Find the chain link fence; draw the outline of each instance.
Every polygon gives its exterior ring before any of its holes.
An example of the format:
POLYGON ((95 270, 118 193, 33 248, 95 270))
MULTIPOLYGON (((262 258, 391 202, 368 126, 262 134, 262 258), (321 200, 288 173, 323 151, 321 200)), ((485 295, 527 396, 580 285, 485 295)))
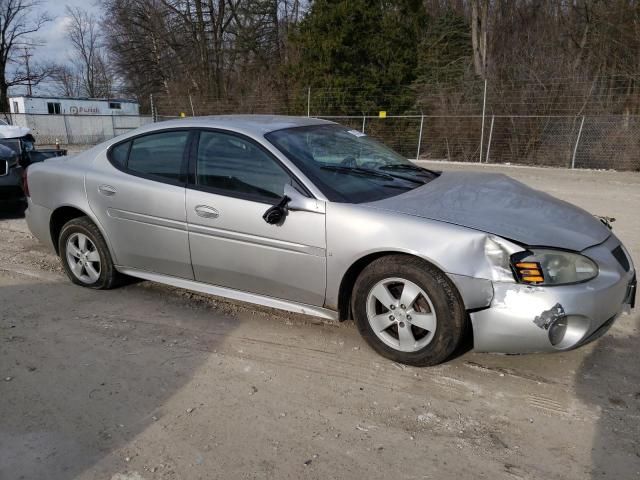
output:
POLYGON ((7 113, 0 115, 2 119, 11 125, 29 128, 37 143, 41 145, 52 145, 57 143, 68 146, 73 145, 93 145, 138 128, 153 121, 153 116, 134 115, 77 115, 25 114, 7 113))
POLYGON ((485 118, 483 131, 483 116, 421 116, 389 116, 385 118, 361 116, 326 116, 320 117, 341 123, 379 139, 408 158, 424 160, 511 164, 573 168, 627 170, 640 171, 640 118, 633 116, 493 116, 485 118))
MULTIPOLYGON (((392 115, 382 118, 378 115, 343 116, 315 115, 364 132, 370 136, 380 140, 408 158, 426 160, 489 163, 505 163, 540 166, 640 171, 640 117, 617 115, 602 116, 512 115, 468 115, 448 116, 426 115, 392 115)), ((154 121, 180 117, 151 115, 132 116, 7 114, 3 116, 9 124, 30 128, 39 145, 59 144, 67 146, 96 144, 154 121)))
POLYGON ((466 162, 499 163, 597 169, 640 170, 640 76, 613 75, 590 78, 576 77, 547 79, 542 83, 536 79, 515 81, 495 79, 477 79, 419 86, 357 87, 350 88, 314 87, 275 90, 267 88, 221 98, 196 92, 192 94, 184 91, 154 95, 149 98, 150 110, 157 115, 202 115, 240 113, 302 115, 330 119, 359 130, 382 141, 409 158, 466 162), (386 112, 383 119, 379 113, 386 112))

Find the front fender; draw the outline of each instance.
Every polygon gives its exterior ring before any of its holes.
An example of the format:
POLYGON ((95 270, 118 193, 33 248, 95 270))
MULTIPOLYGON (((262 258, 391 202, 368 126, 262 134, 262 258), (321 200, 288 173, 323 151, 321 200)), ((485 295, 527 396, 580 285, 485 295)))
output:
POLYGON ((485 254, 485 243, 489 234, 468 228, 409 215, 389 212, 361 205, 328 203, 326 216, 327 228, 327 290, 325 304, 328 308, 336 308, 339 301, 340 285, 345 274, 353 264, 365 256, 378 253, 402 253, 419 257, 430 263, 448 275, 459 290, 467 308, 480 308, 489 304, 492 296, 492 266, 485 254))

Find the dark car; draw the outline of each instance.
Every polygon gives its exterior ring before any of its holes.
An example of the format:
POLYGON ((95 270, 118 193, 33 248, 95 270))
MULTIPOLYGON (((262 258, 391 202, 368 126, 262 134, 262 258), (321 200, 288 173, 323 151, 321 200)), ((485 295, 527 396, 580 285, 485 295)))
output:
POLYGON ((56 149, 35 150, 33 137, 30 134, 20 138, 0 138, 0 203, 13 202, 22 200, 25 197, 22 189, 22 176, 23 170, 33 163, 41 162, 48 158, 56 156, 66 155, 66 150, 56 149))
POLYGON ((0 143, 0 202, 4 202, 21 199, 23 196, 21 185, 22 181, 22 168, 19 162, 20 156, 16 151, 5 144, 9 140, 3 139, 0 143))

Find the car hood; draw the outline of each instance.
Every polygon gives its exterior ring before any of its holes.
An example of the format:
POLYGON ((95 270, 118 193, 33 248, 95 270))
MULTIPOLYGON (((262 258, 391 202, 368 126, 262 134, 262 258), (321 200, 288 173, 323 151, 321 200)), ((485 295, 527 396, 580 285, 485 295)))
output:
POLYGON ((425 185, 400 195, 366 204, 371 207, 454 224, 486 232, 530 246, 544 246, 579 251, 606 240, 611 232, 604 224, 591 214, 575 206, 532 188, 503 174, 471 172, 443 172, 439 177, 425 185))
POLYGON ((0 138, 6 139, 15 138, 20 138, 25 136, 30 133, 30 129, 26 127, 17 126, 9 125, 0 125, 0 138))

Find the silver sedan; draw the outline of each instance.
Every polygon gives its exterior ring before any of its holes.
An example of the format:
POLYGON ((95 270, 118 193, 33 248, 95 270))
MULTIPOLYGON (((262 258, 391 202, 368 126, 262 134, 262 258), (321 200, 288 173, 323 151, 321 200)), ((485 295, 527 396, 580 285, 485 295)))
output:
POLYGON ((476 350, 514 353, 563 351, 580 346, 603 334, 618 315, 634 305, 636 276, 630 255, 605 222, 576 207, 500 174, 439 172, 422 168, 358 131, 318 119, 271 116, 220 116, 155 123, 108 141, 78 155, 47 160, 28 169, 25 186, 28 196, 27 220, 33 234, 57 252, 72 283, 95 289, 113 288, 127 275, 237 300, 332 319, 354 319, 365 340, 383 356, 412 365, 432 365, 444 361, 471 335, 476 350))

